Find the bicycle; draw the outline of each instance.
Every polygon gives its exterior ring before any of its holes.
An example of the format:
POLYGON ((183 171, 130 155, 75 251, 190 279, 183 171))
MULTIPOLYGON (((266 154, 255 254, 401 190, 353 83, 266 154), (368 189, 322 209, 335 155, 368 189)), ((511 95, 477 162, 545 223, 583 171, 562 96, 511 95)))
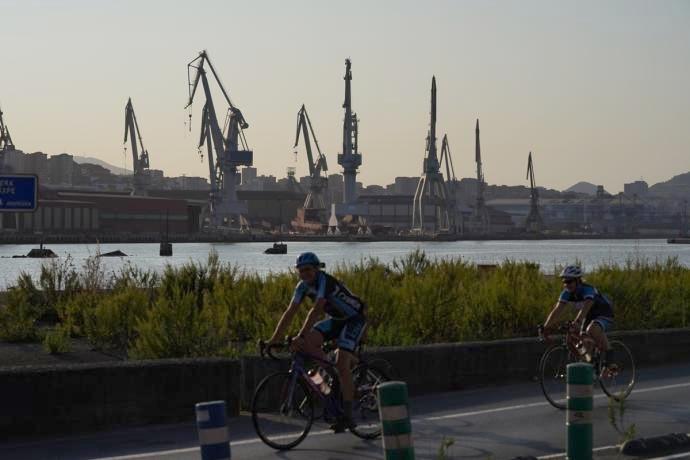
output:
MULTIPOLYGON (((554 344, 545 351, 540 360, 539 367, 539 380, 544 395, 550 404, 559 409, 566 409, 567 371, 567 365, 576 362, 588 362, 594 365, 595 379, 599 384, 605 394, 617 401, 623 401, 631 392, 636 380, 636 369, 634 359, 628 347, 622 342, 618 340, 609 340, 611 358, 605 364, 601 358, 601 353, 593 339, 568 320, 556 329, 561 333, 561 343, 554 344), (584 343, 589 342, 593 348, 588 350, 584 343)), ((541 341, 547 341, 543 326, 539 326, 539 336, 541 341)))
MULTIPOLYGON (((285 450, 294 448, 306 438, 315 420, 323 418, 326 423, 332 423, 344 415, 341 392, 337 370, 332 362, 302 352, 291 353, 291 363, 289 371, 274 373, 264 378, 257 386, 252 401, 252 421, 257 434, 263 442, 274 449, 285 450), (310 360, 326 373, 322 376, 326 385, 316 383, 306 364, 310 360), (323 388, 331 390, 326 393, 323 388)), ((359 361, 352 371, 355 396, 353 403, 352 415, 355 426, 348 428, 350 432, 361 439, 375 439, 381 435, 381 427, 379 422, 377 386, 381 383, 390 380, 385 371, 369 364, 359 357, 359 361)), ((268 346, 263 342, 259 343, 261 356, 276 360, 280 360, 272 351, 279 349, 289 349, 290 343, 289 339, 282 343, 268 346)))

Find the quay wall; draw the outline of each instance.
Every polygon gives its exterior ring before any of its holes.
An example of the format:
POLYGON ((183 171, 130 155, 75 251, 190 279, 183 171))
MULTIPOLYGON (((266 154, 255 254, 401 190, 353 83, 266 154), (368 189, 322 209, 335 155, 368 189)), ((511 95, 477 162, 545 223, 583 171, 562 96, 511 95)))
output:
MULTIPOLYGON (((89 431, 114 427, 176 422, 192 422, 194 418, 194 403, 225 399, 229 416, 233 416, 250 407, 253 390, 263 377, 287 366, 286 362, 279 363, 256 357, 244 357, 238 360, 218 358, 165 360, 47 366, 0 367, 0 431, 8 438, 89 431)), ((411 395, 460 390, 481 385, 535 380, 535 393, 540 392, 536 381, 538 360, 546 347, 534 338, 519 338, 508 340, 439 344, 410 347, 391 347, 367 350, 367 354, 373 358, 384 358, 392 364, 395 378, 407 382, 411 395)), ((665 364, 690 362, 690 328, 620 332, 611 334, 630 347, 639 367, 665 364)))

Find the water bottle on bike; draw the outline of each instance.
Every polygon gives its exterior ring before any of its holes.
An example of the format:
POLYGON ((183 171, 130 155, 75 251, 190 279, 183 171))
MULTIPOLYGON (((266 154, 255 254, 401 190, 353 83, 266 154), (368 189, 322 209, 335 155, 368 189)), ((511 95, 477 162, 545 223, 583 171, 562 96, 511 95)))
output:
POLYGON ((311 380, 320 390, 324 395, 328 395, 331 391, 331 387, 327 381, 327 374, 325 370, 321 367, 317 367, 308 371, 308 375, 311 380))

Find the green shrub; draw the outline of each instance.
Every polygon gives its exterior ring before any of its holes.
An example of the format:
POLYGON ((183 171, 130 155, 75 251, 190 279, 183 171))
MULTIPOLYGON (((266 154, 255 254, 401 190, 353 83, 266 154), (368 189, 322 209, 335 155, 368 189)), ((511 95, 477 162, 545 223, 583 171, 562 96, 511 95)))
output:
POLYGON ((39 336, 37 326, 37 322, 43 313, 42 305, 33 303, 29 291, 22 289, 13 288, 8 291, 5 305, 0 306, 0 339, 10 342, 24 342, 37 340, 39 336))
POLYGON ((71 345, 70 328, 66 325, 58 325, 53 330, 46 333, 45 337, 43 341, 43 346, 46 351, 51 354, 59 354, 71 351, 71 345))

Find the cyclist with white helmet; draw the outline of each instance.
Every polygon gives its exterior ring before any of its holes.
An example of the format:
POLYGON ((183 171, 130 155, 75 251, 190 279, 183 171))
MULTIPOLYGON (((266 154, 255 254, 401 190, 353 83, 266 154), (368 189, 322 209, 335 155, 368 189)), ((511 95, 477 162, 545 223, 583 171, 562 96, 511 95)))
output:
POLYGON ((569 306, 573 306, 578 312, 575 318, 575 323, 580 325, 595 342, 600 350, 606 352, 601 354, 605 364, 606 360, 612 358, 606 355, 610 349, 606 333, 612 329, 614 316, 612 303, 607 297, 603 295, 593 286, 583 282, 582 278, 583 274, 581 268, 575 265, 567 265, 560 274, 563 285, 563 289, 556 304, 548 316, 544 324, 544 329, 547 330, 555 324, 569 306))
POLYGON ((279 343, 305 297, 309 297, 313 302, 313 306, 308 313, 305 321, 297 336, 292 341, 292 351, 303 351, 326 360, 322 347, 325 340, 335 340, 337 345, 336 362, 342 389, 345 418, 336 422, 331 428, 338 432, 355 425, 352 420, 352 402, 354 398, 354 389, 351 369, 355 358, 353 354, 360 341, 366 325, 365 311, 367 306, 361 299, 353 294, 336 278, 321 269, 325 266, 313 252, 306 252, 299 255, 295 263, 300 279, 296 287, 291 301, 281 317, 268 344, 279 343), (326 318, 317 322, 325 313, 326 318))

